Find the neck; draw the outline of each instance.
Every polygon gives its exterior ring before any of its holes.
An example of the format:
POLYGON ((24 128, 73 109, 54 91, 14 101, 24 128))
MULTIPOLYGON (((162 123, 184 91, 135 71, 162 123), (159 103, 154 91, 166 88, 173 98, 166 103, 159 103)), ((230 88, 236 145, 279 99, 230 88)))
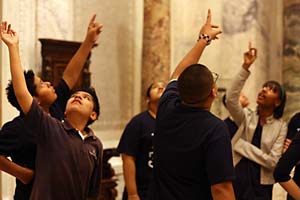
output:
POLYGON ((83 135, 85 133, 84 130, 87 123, 87 121, 81 118, 76 117, 75 119, 75 117, 67 116, 66 118, 73 128, 74 128, 82 132, 83 135))
POLYGON ((211 103, 207 102, 194 104, 190 104, 183 102, 182 103, 182 104, 190 107, 197 108, 204 110, 210 111, 211 107, 211 103))
POLYGON ((45 112, 50 113, 49 108, 48 106, 43 106, 41 105, 42 108, 45 112))
POLYGON ((272 116, 273 114, 273 109, 263 108, 259 108, 259 113, 260 121, 261 125, 264 125, 266 122, 266 118, 272 116))
POLYGON ((156 119, 157 110, 158 106, 158 103, 150 103, 148 109, 149 114, 155 119, 156 119))

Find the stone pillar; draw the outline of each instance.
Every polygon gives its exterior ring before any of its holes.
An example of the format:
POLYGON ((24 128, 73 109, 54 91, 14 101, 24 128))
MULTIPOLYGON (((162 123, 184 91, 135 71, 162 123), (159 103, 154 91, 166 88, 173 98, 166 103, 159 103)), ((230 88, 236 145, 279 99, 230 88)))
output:
POLYGON ((283 23, 284 27, 283 34, 284 32, 283 47, 283 81, 287 94, 287 102, 285 111, 285 115, 288 120, 295 112, 300 112, 300 50, 300 37, 299 39, 300 31, 300 0, 284 0, 284 6, 283 11, 284 9, 283 23))
POLYGON ((150 84, 156 81, 162 80, 167 81, 170 76, 170 5, 169 0, 144 0, 144 24, 143 43, 142 66, 142 108, 145 108, 144 98, 146 90, 150 84))

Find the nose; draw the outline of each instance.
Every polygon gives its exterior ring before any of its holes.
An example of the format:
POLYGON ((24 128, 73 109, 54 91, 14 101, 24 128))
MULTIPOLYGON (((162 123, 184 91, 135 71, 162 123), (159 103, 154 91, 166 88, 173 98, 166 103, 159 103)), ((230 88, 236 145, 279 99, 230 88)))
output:
POLYGON ((268 90, 268 86, 267 88, 266 86, 262 88, 262 91, 266 92, 268 90))
POLYGON ((74 99, 78 99, 77 98, 81 100, 82 98, 80 95, 76 94, 75 96, 74 94, 74 99))

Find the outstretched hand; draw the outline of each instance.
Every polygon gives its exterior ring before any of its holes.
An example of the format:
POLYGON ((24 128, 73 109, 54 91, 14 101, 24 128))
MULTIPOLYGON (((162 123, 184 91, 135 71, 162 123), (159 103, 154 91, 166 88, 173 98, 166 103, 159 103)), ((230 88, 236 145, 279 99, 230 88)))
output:
POLYGON ((103 25, 97 22, 95 22, 96 16, 96 14, 94 14, 91 19, 89 23, 87 32, 86 39, 91 42, 94 43, 97 41, 102 30, 103 25))
POLYGON ((252 47, 251 42, 249 42, 248 51, 244 53, 244 60, 243 67, 245 70, 249 70, 250 67, 256 59, 257 57, 257 49, 252 47))
POLYGON ((218 38, 217 36, 223 32, 219 29, 219 26, 211 24, 212 18, 211 11, 209 8, 206 22, 202 27, 199 34, 205 34, 209 36, 211 40, 219 39, 218 38))
POLYGON ((11 24, 7 25, 7 22, 5 21, 1 23, 0 33, 1 39, 8 47, 18 44, 19 41, 17 33, 12 29, 11 28, 11 24))

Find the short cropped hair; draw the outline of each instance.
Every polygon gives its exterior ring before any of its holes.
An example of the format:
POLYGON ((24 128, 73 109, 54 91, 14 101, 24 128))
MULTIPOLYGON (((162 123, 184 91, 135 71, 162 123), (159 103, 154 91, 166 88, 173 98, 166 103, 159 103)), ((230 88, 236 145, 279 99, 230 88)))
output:
MULTIPOLYGON (((27 70, 29 71, 24 71, 24 74, 27 88, 29 92, 32 96, 36 96, 36 86, 34 82, 35 78, 35 75, 33 71, 31 70, 27 70)), ((12 81, 10 81, 7 86, 6 89, 7 98, 10 104, 13 106, 22 113, 23 113, 20 106, 18 102, 13 88, 13 84, 12 81)))
POLYGON ((276 81, 272 80, 270 80, 263 84, 263 87, 267 87, 273 90, 273 92, 278 93, 280 101, 281 101, 280 105, 275 108, 273 112, 273 114, 274 118, 278 119, 282 117, 283 116, 286 100, 286 95, 285 91, 281 85, 276 81))
POLYGON ((204 102, 209 96, 214 84, 213 77, 211 71, 205 66, 201 64, 193 64, 185 69, 181 74, 178 79, 178 89, 181 100, 185 103, 190 104, 194 104, 204 102))
MULTIPOLYGON (((93 111, 95 111, 97 115, 96 120, 97 120, 100 115, 100 105, 95 89, 92 87, 81 87, 83 88, 79 88, 74 90, 73 89, 71 93, 73 94, 77 92, 81 91, 85 92, 89 94, 93 97, 93 102, 94 104, 93 111)), ((95 120, 88 119, 90 120, 87 123, 86 127, 93 123, 95 120)))
POLYGON ((146 92, 146 98, 150 98, 151 97, 150 94, 152 87, 154 84, 155 83, 151 83, 147 89, 146 92))

